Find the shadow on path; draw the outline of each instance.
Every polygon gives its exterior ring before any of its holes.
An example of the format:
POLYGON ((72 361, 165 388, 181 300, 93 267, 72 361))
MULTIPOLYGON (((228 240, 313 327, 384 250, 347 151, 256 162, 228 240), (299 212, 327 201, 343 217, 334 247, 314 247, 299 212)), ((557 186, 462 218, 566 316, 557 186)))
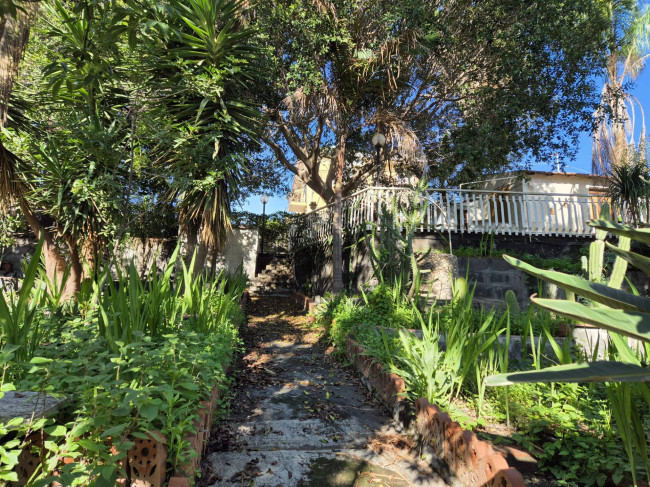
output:
POLYGON ((236 369, 230 416, 214 429, 202 467, 201 486, 350 486, 442 486, 447 485, 429 466, 427 462, 419 461, 414 441, 396 430, 389 416, 353 374, 334 358, 320 330, 315 329, 288 298, 266 296, 253 299, 249 309, 248 327, 242 331, 246 351, 236 369))

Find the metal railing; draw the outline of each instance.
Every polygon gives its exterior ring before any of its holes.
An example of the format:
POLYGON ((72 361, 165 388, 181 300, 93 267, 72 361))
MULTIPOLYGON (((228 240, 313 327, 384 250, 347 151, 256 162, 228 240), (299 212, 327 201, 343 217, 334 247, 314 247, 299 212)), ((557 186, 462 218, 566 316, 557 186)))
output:
MULTIPOLYGON (((533 193, 456 189, 431 189, 421 193, 417 201, 413 201, 415 192, 407 188, 383 187, 371 187, 354 193, 343 200, 343 232, 355 232, 378 220, 379 208, 395 203, 403 209, 415 203, 422 209, 423 217, 416 232, 490 233, 504 235, 591 237, 595 232, 587 223, 599 216, 601 205, 609 201, 601 195, 533 193)), ((290 233, 293 249, 313 244, 326 242, 332 236, 332 219, 335 205, 331 204, 300 217, 290 233)), ((612 206, 612 219, 625 222, 627 211, 612 206)))

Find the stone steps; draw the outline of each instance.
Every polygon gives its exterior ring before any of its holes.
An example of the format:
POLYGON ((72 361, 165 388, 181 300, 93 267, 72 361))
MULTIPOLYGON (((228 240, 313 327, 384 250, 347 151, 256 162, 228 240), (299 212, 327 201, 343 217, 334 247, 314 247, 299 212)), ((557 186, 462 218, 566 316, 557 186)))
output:
POLYGON ((232 402, 232 411, 223 437, 229 439, 227 447, 208 455, 204 460, 201 486, 218 487, 245 485, 251 487, 335 487, 385 485, 393 487, 444 487, 449 485, 418 456, 419 450, 410 451, 391 447, 389 441, 401 436, 389 415, 367 395, 361 383, 336 361, 324 354, 324 350, 316 339, 306 339, 308 332, 294 327, 296 335, 286 335, 286 316, 304 316, 289 299, 279 306, 280 300, 264 296, 252 304, 248 327, 255 327, 259 341, 249 350, 248 369, 241 373, 242 385, 232 402), (255 313, 256 302, 264 309, 275 303, 273 319, 262 323, 255 313))
POLYGON ((254 295, 267 294, 271 295, 288 296, 290 295, 294 286, 294 282, 291 259, 288 255, 281 254, 275 256, 271 262, 250 282, 249 288, 249 292, 254 295))

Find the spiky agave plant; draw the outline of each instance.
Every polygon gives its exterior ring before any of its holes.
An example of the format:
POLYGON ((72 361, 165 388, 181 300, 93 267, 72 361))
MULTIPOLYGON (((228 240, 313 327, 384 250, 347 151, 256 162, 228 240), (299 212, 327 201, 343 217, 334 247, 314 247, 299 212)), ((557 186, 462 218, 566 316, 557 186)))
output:
POLYGON ((631 464, 633 479, 636 486, 636 458, 634 450, 641 456, 646 475, 650 478, 650 462, 643 420, 635 404, 634 398, 638 397, 650 406, 650 367, 647 362, 650 352, 650 299, 619 289, 622 281, 620 274, 628 263, 650 275, 650 258, 630 251, 628 239, 650 244, 650 229, 637 229, 602 219, 589 223, 600 232, 607 232, 621 237, 622 245, 616 246, 604 241, 601 233, 596 244, 605 246, 616 255, 615 274, 606 283, 599 279, 588 280, 554 271, 539 269, 512 257, 503 256, 510 264, 533 276, 564 288, 570 298, 565 300, 531 297, 533 303, 558 315, 583 322, 608 331, 612 347, 610 354, 611 360, 598 360, 559 365, 537 370, 499 374, 488 378, 487 386, 505 386, 520 383, 559 382, 607 382, 612 412, 631 464), (629 345, 628 338, 636 339, 639 345, 636 351, 629 345), (574 295, 588 300, 587 305, 572 299, 574 295))

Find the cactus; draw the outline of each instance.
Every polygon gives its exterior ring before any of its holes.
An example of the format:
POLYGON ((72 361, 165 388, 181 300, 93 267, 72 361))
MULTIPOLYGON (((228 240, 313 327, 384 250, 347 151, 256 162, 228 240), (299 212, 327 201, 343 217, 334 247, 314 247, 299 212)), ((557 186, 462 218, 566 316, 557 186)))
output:
POLYGON ((521 309, 519 303, 515 294, 513 290, 508 290, 505 294, 505 301, 508 308, 512 316, 517 316, 521 314, 521 309))
MULTIPOLYGON (((608 232, 602 229, 597 229, 596 234, 596 240, 590 244, 589 251, 589 258, 582 256, 582 266, 591 282, 604 283, 613 288, 620 289, 626 273, 628 262, 620 256, 617 256, 611 273, 608 279, 603 276, 604 258, 604 253, 606 246, 605 240, 608 232)), ((625 251, 629 251, 631 242, 630 237, 623 235, 619 236, 618 248, 625 251)), ((600 213, 600 221, 609 221, 610 210, 608 204, 603 204, 600 213)))
MULTIPOLYGON (((617 255, 608 283, 608 286, 616 289, 620 289, 626 274, 628 263, 621 255, 617 255)), ((618 249, 627 252, 630 250, 631 243, 631 239, 623 235, 619 235, 618 249)))

